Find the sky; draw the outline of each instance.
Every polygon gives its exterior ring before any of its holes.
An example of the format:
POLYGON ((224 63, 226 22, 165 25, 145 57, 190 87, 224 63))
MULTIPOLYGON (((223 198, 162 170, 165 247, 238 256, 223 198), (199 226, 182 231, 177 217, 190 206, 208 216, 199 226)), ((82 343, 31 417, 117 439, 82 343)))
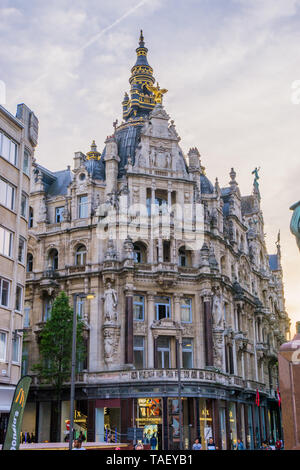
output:
POLYGON ((109 2, 102 0, 0 0, 0 80, 6 84, 6 108, 15 115, 17 103, 26 103, 39 118, 39 142, 35 156, 40 164, 56 172, 73 164, 74 151, 87 153, 94 138, 99 150, 103 149, 106 136, 112 134, 115 119, 122 121, 122 102, 125 91, 129 92, 130 71, 135 62, 140 29, 143 29, 149 62, 160 85, 169 90, 164 99, 164 107, 175 122, 185 154, 191 146, 198 148, 208 176, 213 183, 217 176, 221 187, 228 186, 230 169, 234 167, 242 196, 251 194, 253 185, 252 169, 260 167, 261 206, 264 214, 266 241, 269 253, 276 253, 275 243, 280 229, 286 308, 291 320, 293 337, 295 320, 300 320, 299 274, 300 270, 300 254, 289 228, 291 216, 290 206, 299 200, 300 154, 300 62, 299 54, 300 32, 300 0, 113 0, 109 2))

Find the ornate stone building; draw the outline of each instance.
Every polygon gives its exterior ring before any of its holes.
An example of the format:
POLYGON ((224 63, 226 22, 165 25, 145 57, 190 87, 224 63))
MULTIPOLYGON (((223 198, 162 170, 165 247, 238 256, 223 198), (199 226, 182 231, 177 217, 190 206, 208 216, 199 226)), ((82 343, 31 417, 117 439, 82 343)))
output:
MULTIPOLYGON (((136 62, 131 70, 130 91, 123 99, 123 121, 114 123, 113 134, 106 139, 104 150, 100 154, 94 141, 87 153, 75 152, 74 169, 52 172, 36 164, 33 173, 30 204, 33 216, 28 249, 26 307, 31 310, 26 343, 28 374, 39 353, 38 344, 39 332, 51 311, 51 303, 61 289, 67 293, 85 322, 87 356, 76 381, 76 425, 87 430, 88 441, 102 440, 108 427, 126 442, 128 429, 137 426, 147 438, 157 432, 159 449, 178 449, 180 434, 178 396, 182 397, 182 426, 184 447, 189 448, 193 439, 199 435, 205 448, 206 438, 212 435, 220 448, 229 449, 239 436, 251 449, 268 434, 276 437, 281 430, 275 391, 277 387, 277 351, 289 328, 289 321, 285 311, 279 243, 276 254, 269 256, 265 245, 263 216, 261 211, 257 169, 251 196, 241 196, 235 171, 231 168, 228 187, 220 188, 217 180, 213 185, 206 175, 198 150, 194 147, 184 156, 175 125, 162 105, 162 98, 167 90, 156 87, 152 69, 148 63, 146 46, 141 32, 136 62), (260 395, 260 407, 254 405, 257 389, 260 395)), ((34 427, 40 440, 50 440, 55 421, 51 408, 51 389, 35 380, 25 415, 24 432, 34 427)), ((69 411, 69 388, 67 383, 62 404, 62 437, 69 411)))

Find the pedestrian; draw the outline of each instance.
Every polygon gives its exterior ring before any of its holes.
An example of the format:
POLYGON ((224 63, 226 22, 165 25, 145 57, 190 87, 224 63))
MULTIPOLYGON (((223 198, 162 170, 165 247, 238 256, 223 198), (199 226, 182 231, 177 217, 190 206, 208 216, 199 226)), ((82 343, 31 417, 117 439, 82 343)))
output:
POLYGON ((78 437, 78 439, 82 442, 84 442, 86 439, 84 433, 83 435, 83 431, 80 431, 80 433, 78 437))
POLYGON ((280 440, 278 438, 277 441, 275 443, 275 449, 277 450, 281 450, 282 446, 282 444, 280 440))
POLYGON ((72 451, 73 450, 86 450, 83 446, 82 448, 82 444, 80 440, 76 439, 74 442, 72 451))
POLYGON ((202 448, 202 446, 200 442, 199 438, 196 438, 192 447, 192 450, 201 450, 202 448))
POLYGON ((141 441, 138 441, 138 442, 135 447, 135 450, 143 450, 144 448, 144 447, 141 441))
POLYGON ((244 444, 243 444, 242 440, 238 439, 237 442, 236 446, 236 450, 245 450, 244 444))
POLYGON ((154 433, 150 439, 150 442, 151 450, 156 450, 157 444, 157 439, 154 433))
POLYGON ((217 450, 217 448, 214 442, 213 438, 209 438, 209 440, 207 446, 207 450, 217 450))

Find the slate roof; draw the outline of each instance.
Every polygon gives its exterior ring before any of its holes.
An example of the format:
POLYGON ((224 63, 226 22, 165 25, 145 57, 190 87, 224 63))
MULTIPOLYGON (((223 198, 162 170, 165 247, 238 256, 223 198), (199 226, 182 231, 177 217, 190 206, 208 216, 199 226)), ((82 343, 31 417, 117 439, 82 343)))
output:
POLYGON ((214 191, 214 186, 204 174, 200 174, 200 179, 201 193, 206 194, 212 194, 214 191))
POLYGON ((53 172, 40 165, 37 165, 37 169, 42 172, 43 178, 43 182, 46 192, 51 196, 63 195, 67 194, 67 189, 70 183, 72 182, 73 176, 71 169, 69 169, 53 172))

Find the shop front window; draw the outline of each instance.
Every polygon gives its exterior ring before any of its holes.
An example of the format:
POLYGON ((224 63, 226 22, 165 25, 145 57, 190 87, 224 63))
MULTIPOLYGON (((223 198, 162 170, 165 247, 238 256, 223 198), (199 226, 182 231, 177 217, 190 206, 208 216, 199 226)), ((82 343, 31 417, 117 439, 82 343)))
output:
POLYGON ((229 414, 230 442, 230 450, 234 449, 237 442, 237 431, 236 412, 236 407, 235 403, 231 402, 229 404, 229 414))
POLYGON ((162 400, 158 398, 142 398, 137 400, 137 427, 143 429, 143 443, 149 445, 152 450, 156 450, 162 448, 162 400))
POLYGON ((222 450, 226 450, 227 448, 226 429, 226 419, 225 404, 223 401, 219 408, 220 422, 220 431, 222 447, 222 450))
POLYGON ((248 406, 248 429, 247 440, 248 446, 250 449, 254 449, 254 443, 253 426, 252 411, 252 407, 250 406, 248 406))
POLYGON ((201 439, 202 449, 206 450, 208 441, 212 436, 213 439, 213 429, 212 412, 211 401, 207 399, 203 398, 200 398, 199 402, 200 410, 200 433, 201 439))

